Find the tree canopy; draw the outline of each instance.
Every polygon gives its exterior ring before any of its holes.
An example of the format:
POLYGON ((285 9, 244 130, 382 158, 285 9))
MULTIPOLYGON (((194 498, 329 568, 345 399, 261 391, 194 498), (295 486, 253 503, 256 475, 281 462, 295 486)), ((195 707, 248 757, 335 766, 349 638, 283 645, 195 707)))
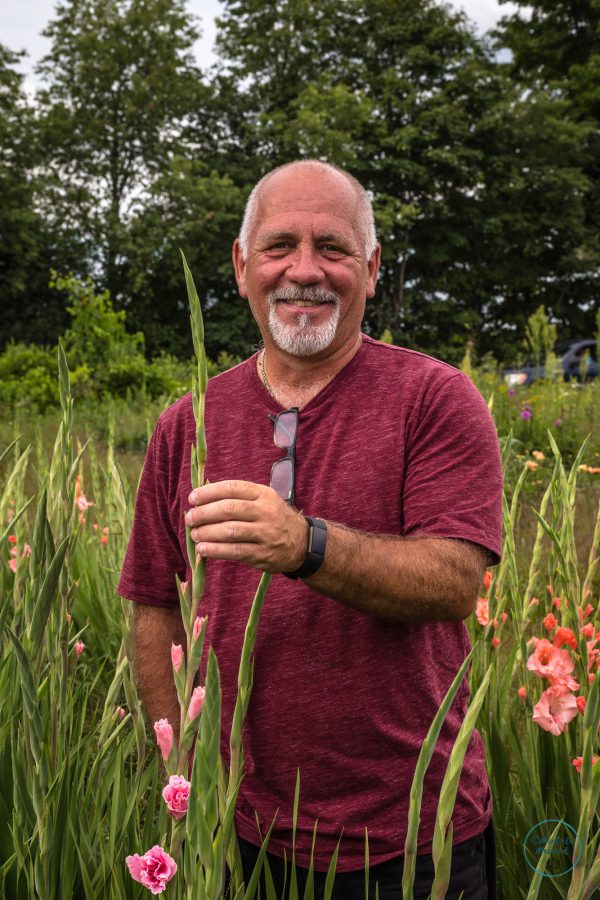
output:
POLYGON ((0 252, 0 292, 23 313, 3 324, 2 342, 15 335, 39 342, 53 337, 65 312, 42 284, 50 268, 93 278, 98 290, 109 290, 116 309, 126 310, 132 328, 144 332, 147 349, 188 353, 189 341, 178 249, 185 251, 201 288, 210 353, 249 354, 259 337, 246 303, 237 296, 229 252, 255 180, 275 165, 299 158, 317 157, 347 167, 371 192, 382 249, 382 273, 376 297, 368 306, 364 327, 376 337, 388 329, 396 341, 457 363, 467 346, 509 362, 519 352, 527 319, 541 304, 547 308, 563 340, 592 333, 600 268, 598 174, 599 69, 597 3, 533 2, 531 12, 504 17, 493 36, 479 38, 465 16, 434 0, 279 0, 223 0, 217 35, 217 65, 201 72, 192 55, 199 28, 181 0, 62 0, 46 30, 52 48, 39 67, 43 87, 30 102, 21 91, 14 53, 0 51, 0 177, 8 200, 0 214, 0 233, 11 236, 0 252), (55 307, 46 311, 47 328, 33 310, 44 295, 55 307))

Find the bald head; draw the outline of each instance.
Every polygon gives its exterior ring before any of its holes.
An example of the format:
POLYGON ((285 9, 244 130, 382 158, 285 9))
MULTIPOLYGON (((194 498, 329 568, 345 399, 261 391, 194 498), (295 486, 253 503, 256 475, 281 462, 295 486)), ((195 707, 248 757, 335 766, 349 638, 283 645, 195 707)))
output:
POLYGON ((258 221, 262 200, 268 188, 276 188, 278 181, 284 181, 286 176, 297 170, 307 170, 307 174, 314 172, 315 182, 319 182, 319 176, 328 175, 338 177, 351 189, 356 199, 356 229, 362 243, 366 259, 369 259, 376 248, 377 244, 372 205, 369 196, 358 180, 341 168, 318 160, 300 160, 277 167, 268 173, 256 184, 248 199, 238 239, 243 259, 247 259, 251 237, 258 221))

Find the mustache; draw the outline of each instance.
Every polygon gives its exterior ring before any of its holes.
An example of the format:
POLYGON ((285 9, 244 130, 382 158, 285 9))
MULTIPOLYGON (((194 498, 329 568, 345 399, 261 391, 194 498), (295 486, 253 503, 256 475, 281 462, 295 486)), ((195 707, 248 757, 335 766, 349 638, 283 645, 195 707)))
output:
POLYGON ((291 285, 270 291, 267 297, 268 303, 273 306, 278 301, 308 300, 317 304, 328 303, 339 305, 341 301, 340 297, 336 292, 330 291, 317 287, 302 287, 298 285, 291 285))

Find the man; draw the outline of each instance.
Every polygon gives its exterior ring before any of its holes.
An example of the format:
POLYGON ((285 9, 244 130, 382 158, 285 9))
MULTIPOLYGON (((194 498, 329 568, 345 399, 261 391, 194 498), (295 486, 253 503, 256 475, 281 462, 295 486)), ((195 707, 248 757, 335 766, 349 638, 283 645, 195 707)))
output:
MULTIPOLYGON (((501 473, 496 432, 483 399, 462 372, 421 354, 373 341, 360 331, 366 301, 374 296, 380 260, 369 196, 355 179, 338 169, 312 160, 274 169, 252 192, 232 259, 241 296, 247 297, 265 343, 261 352, 209 382, 206 401, 207 486, 191 491, 189 449, 195 435, 190 395, 162 413, 151 442, 137 499, 136 517, 118 592, 136 602, 136 666, 142 697, 151 721, 164 716, 178 722, 169 651, 171 642, 183 642, 174 576, 187 577, 185 522, 208 566, 202 611, 209 616, 208 641, 216 651, 222 676, 225 760, 245 623, 261 570, 273 573, 256 644, 253 692, 244 733, 246 769, 235 816, 246 868, 250 870, 262 836, 277 816, 269 850, 277 879, 282 856, 290 857, 294 783, 299 768, 301 785, 296 844, 296 864, 308 869, 314 823, 318 819, 314 861, 319 886, 341 835, 336 882, 338 898, 364 897, 364 829, 368 829, 372 890, 377 880, 380 898, 399 897, 410 787, 420 747, 434 716, 470 645, 463 620, 472 612, 487 564, 499 560, 501 473)), ((480 736, 475 732, 466 755, 453 816, 454 844, 449 897, 485 898, 494 876, 485 870, 486 835, 491 838, 491 800, 480 736)), ((424 782, 415 897, 428 896, 433 874, 430 854, 439 790, 453 743, 467 708, 469 689, 465 681, 448 715, 424 782)))

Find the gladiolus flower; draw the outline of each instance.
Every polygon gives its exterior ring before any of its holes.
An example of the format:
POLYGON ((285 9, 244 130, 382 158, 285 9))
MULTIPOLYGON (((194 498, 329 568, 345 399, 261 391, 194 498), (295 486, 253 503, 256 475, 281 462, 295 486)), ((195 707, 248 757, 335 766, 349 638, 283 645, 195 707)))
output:
POLYGON ((188 712, 190 721, 194 720, 201 712, 205 698, 205 687, 199 686, 194 689, 191 697, 188 712))
POLYGON ((108 537, 104 534, 102 534, 101 537, 101 544, 105 546, 107 545, 108 541, 108 537))
POLYGON ((501 642, 500 639, 496 636, 494 636, 492 640, 492 645, 495 649, 496 648, 500 645, 501 642))
POLYGON ((529 606, 538 606, 540 601, 539 600, 538 598, 534 597, 532 597, 529 603, 529 606))
MULTIPOLYGON (((580 774, 581 770, 583 759, 582 755, 572 760, 573 765, 580 774)), ((592 764, 594 767, 600 758, 600 757, 593 756, 592 760, 592 764)))
POLYGON ((492 579, 492 575, 491 571, 487 570, 484 575, 483 583, 486 590, 486 591, 489 590, 491 583, 492 579))
POLYGON ((526 691, 526 687, 522 686, 518 688, 517 693, 520 698, 524 701, 525 701, 527 692, 526 691))
POLYGON ((182 819, 186 814, 188 810, 189 797, 191 785, 182 775, 174 775, 169 778, 169 784, 162 790, 162 795, 167 805, 169 813, 177 820, 182 819))
POLYGON ((527 665, 528 670, 532 671, 539 676, 546 679, 553 685, 558 685, 569 690, 577 690, 580 685, 570 676, 574 668, 574 663, 567 651, 558 649, 545 639, 540 639, 537 643, 533 654, 528 658, 527 665))
POLYGON ((533 721, 545 730, 556 736, 560 735, 577 715, 578 707, 575 697, 561 685, 555 684, 543 692, 538 703, 534 706, 533 721))
POLYGON ((188 583, 186 582, 182 582, 181 585, 181 589, 182 593, 186 593, 188 589, 188 583))
POLYGON ((193 641, 197 640, 199 636, 203 626, 206 617, 201 617, 197 616, 194 622, 193 629, 193 641))
POLYGON ((172 727, 166 718, 163 718, 154 723, 154 728, 158 746, 164 760, 166 761, 170 755, 173 744, 174 736, 172 727))
POLYGON ((532 450, 532 455, 537 462, 545 460, 545 456, 543 452, 535 450, 533 452, 532 450))
POLYGON ((22 558, 26 556, 31 556, 32 551, 31 547, 28 543, 24 543, 23 547, 22 558))
POLYGON ((8 564, 13 573, 16 573, 17 566, 17 562, 16 558, 11 558, 8 562, 8 564))
POLYGON ((17 543, 17 539, 15 535, 9 535, 8 540, 9 543, 11 544, 15 544, 17 543))
POLYGON ((568 644, 571 648, 576 650, 578 646, 577 640, 572 630, 561 625, 556 631, 553 640, 553 644, 556 648, 560 649, 564 644, 568 644))
POLYGON ((79 658, 83 652, 85 647, 84 643, 80 641, 79 641, 75 643, 74 648, 77 658, 79 658))
POLYGON ((70 613, 68 611, 66 614, 66 618, 67 624, 70 624, 72 620, 72 617, 70 613))
POLYGON ((481 597, 477 600, 475 612, 476 618, 480 625, 485 626, 489 623, 489 614, 488 599, 485 597, 481 597))
POLYGON ((554 597, 552 601, 552 606, 558 610, 560 609, 561 603, 561 599, 557 597, 554 597))
POLYGON ((501 616, 501 620, 503 624, 507 619, 508 617, 508 613, 507 612, 503 612, 501 616))
POLYGON ((529 470, 534 471, 538 468, 538 463, 530 460, 526 461, 526 466, 529 470))
POLYGON ((576 700, 579 711, 583 714, 585 712, 586 704, 586 700, 585 696, 581 695, 576 697, 576 700))
POLYGON ((83 513, 89 508, 94 506, 95 504, 87 499, 83 493, 77 498, 76 503, 77 507, 80 512, 83 513))
POLYGON ((552 632, 557 625, 557 621, 555 617, 552 613, 546 615, 543 621, 544 626, 548 633, 552 632))
POLYGON ((594 627, 593 623, 588 623, 579 631, 588 639, 592 639, 594 636, 594 627))
POLYGON ((142 856, 136 854, 125 857, 132 878, 150 890, 152 894, 158 894, 164 891, 168 883, 173 877, 177 871, 177 865, 173 858, 159 845, 155 845, 142 856))
POLYGON ((171 649, 171 658, 173 667, 177 673, 181 667, 183 659, 183 650, 181 645, 179 643, 178 645, 172 644, 171 649))

